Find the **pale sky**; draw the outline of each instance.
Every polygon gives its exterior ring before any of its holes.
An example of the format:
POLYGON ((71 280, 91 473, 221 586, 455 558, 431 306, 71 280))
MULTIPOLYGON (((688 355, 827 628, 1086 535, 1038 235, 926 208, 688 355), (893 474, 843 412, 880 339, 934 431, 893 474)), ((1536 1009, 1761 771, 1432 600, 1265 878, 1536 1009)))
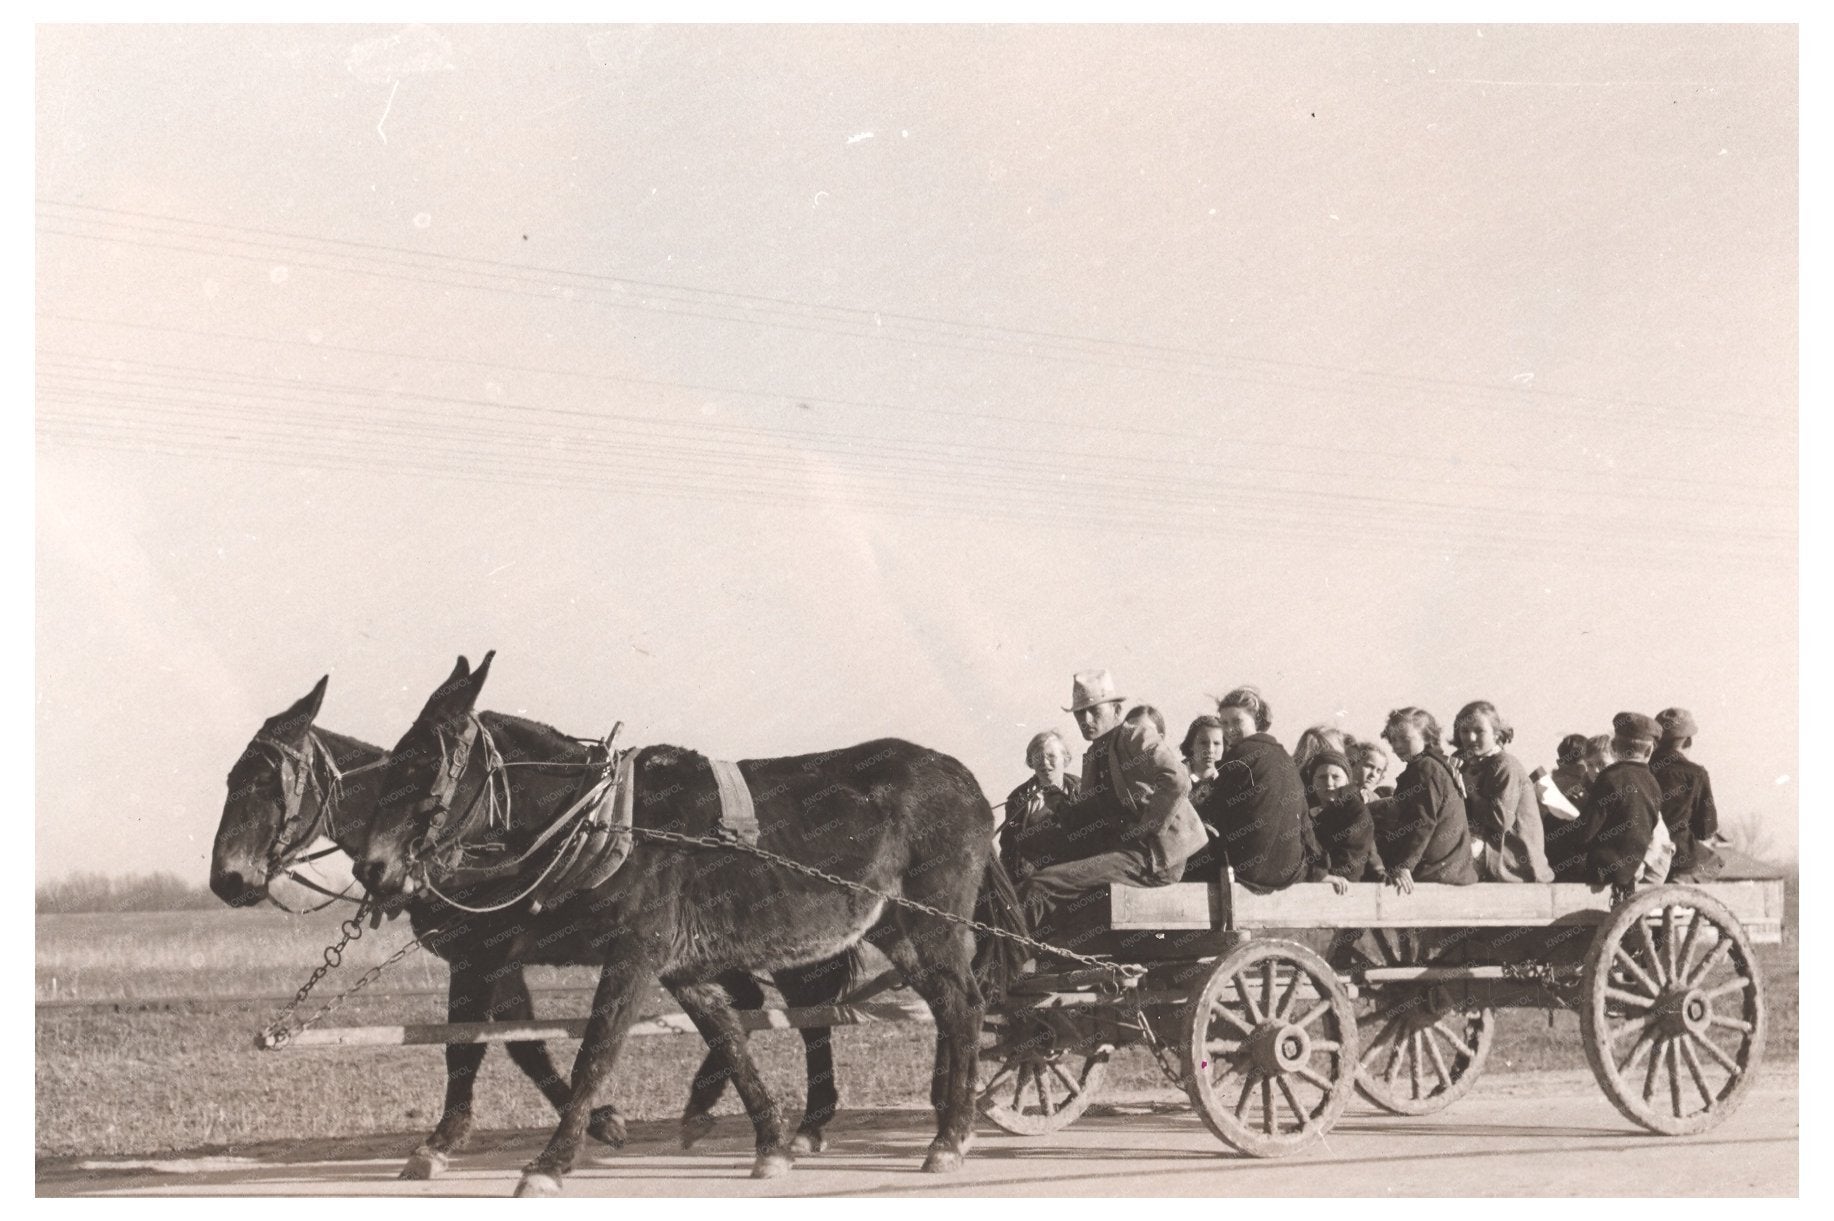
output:
POLYGON ((1245 681, 1268 692, 1283 743, 1320 720, 1373 736, 1390 707, 1492 700, 1516 723, 1521 758, 1549 766, 1560 735, 1605 732, 1614 711, 1690 707, 1724 816, 1756 813, 1793 850, 1797 807, 1797 45, 1788 27, 618 28, 611 27, 43 27, 37 32, 37 871, 170 869, 202 881, 229 765, 260 722, 332 674, 321 725, 391 745, 458 654, 499 653, 483 703, 596 735, 623 719, 628 742, 673 742, 730 758, 796 754, 893 734, 960 756, 996 802, 1022 778, 1029 735, 1062 728, 1073 670, 1102 665, 1181 730, 1212 696, 1245 681))

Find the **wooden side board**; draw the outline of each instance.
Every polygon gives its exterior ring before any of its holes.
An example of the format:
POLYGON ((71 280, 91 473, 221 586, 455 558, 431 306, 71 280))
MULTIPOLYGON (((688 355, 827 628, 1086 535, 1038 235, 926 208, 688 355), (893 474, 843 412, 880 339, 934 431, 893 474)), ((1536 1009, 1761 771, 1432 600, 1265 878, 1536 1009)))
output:
MULTIPOLYGON (((1324 883, 1299 884, 1271 894, 1254 894, 1239 886, 1227 897, 1221 887, 1202 883, 1181 883, 1160 888, 1110 887, 1110 927, 1116 931, 1215 929, 1522 927, 1602 923, 1610 912, 1610 894, 1581 884, 1481 884, 1470 886, 1418 884, 1410 895, 1377 883, 1353 884, 1343 896, 1324 883)), ((1780 879, 1704 883, 1699 888, 1728 906, 1755 943, 1780 941, 1784 907, 1784 884, 1780 879)))

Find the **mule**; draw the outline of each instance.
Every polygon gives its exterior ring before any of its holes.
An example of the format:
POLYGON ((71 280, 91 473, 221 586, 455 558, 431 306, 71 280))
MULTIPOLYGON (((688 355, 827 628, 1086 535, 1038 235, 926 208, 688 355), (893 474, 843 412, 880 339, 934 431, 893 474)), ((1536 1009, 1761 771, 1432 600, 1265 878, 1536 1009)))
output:
MULTIPOLYGON (((973 775, 949 755, 888 738, 817 755, 741 761, 737 766, 754 804, 759 848, 830 875, 816 878, 730 845, 664 843, 656 833, 712 837, 721 823, 716 777, 708 758, 674 746, 643 747, 630 759, 632 835, 628 859, 596 885, 554 898, 552 937, 571 955, 600 962, 600 979, 571 1081, 574 1094, 548 1144, 523 1171, 516 1195, 556 1195, 579 1150, 588 1099, 608 1081, 649 979, 659 979, 726 1063, 755 1131, 754 1177, 775 1177, 794 1163, 781 1114, 751 1059, 742 1027, 719 978, 730 970, 775 970, 820 962, 867 940, 883 951, 934 1014, 936 1043, 931 1099, 938 1125, 923 1165, 931 1173, 958 1170, 970 1141, 983 999, 973 972, 975 943, 963 923, 992 877, 993 813, 973 775), (920 902, 942 916, 890 902, 893 897, 920 902)), ((393 750, 357 876, 377 896, 410 898, 466 877, 465 867, 496 837, 502 854, 540 864, 535 853, 580 788, 591 761, 589 745, 535 721, 475 709, 494 654, 472 671, 463 656, 393 750), (511 755, 536 766, 504 767, 511 755)))
MULTIPOLYGON (((326 839, 353 861, 359 860, 388 756, 383 748, 315 725, 328 684, 327 675, 301 700, 263 724, 228 775, 228 793, 214 842, 210 886, 231 907, 250 907, 270 898, 270 886, 283 876, 328 894, 298 872, 298 863, 320 855, 313 846, 326 839)), ((532 1003, 521 962, 461 949, 466 940, 503 944, 497 935, 504 918, 472 917, 473 936, 455 932, 427 945, 450 965, 448 1021, 532 1020, 532 1003)), ((400 1177, 414 1179, 436 1176, 470 1134, 475 1080, 488 1044, 446 1046, 447 1087, 441 1122, 410 1157, 400 1177)), ((820 1152, 825 1145, 824 1129, 839 1108, 829 1029, 806 1027, 807 1105, 793 1144, 799 1152, 820 1152)), ((780 973, 775 982, 791 1006, 833 1005, 857 983, 864 964, 851 952, 834 961, 780 973)), ((683 1147, 689 1147, 712 1127, 712 1113, 730 1079, 724 1060, 711 1050, 693 1080, 681 1124, 683 1147)), ((571 1096, 542 1040, 519 1040, 505 1044, 511 1060, 559 1111, 571 1096)), ((588 1123, 589 1135, 616 1148, 625 1143, 625 1123, 613 1106, 594 1108, 588 1123)), ((762 1009, 766 1000, 759 982, 736 972, 723 980, 739 1008, 762 1009)), ((409 905, 410 921, 419 933, 454 913, 430 898, 409 905)))

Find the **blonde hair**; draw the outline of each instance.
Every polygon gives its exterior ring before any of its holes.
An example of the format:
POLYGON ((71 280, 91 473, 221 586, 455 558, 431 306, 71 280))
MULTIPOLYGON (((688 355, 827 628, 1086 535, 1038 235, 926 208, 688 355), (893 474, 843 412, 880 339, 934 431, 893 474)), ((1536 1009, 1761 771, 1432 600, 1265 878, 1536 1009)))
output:
POLYGON ((1055 740, 1064 752, 1067 759, 1073 756, 1063 735, 1053 728, 1036 734, 1030 741, 1025 751, 1025 761, 1027 766, 1036 769, 1039 765, 1045 745, 1055 740))
POLYGON ((1442 730, 1436 719, 1426 710, 1413 706, 1407 706, 1390 712, 1384 727, 1384 736, 1397 725, 1404 722, 1414 725, 1421 733, 1426 745, 1443 753, 1442 730))
POLYGON ((1341 730, 1329 724, 1318 724, 1308 728, 1300 735, 1292 753, 1295 764, 1302 775, 1306 774, 1307 765, 1316 756, 1328 750, 1334 750, 1349 757, 1348 738, 1341 730))

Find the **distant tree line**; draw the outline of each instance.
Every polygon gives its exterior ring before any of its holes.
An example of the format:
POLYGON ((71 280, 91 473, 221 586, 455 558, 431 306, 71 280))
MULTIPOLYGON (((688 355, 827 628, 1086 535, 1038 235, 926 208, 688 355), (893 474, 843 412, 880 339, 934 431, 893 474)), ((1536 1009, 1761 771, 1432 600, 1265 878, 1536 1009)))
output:
POLYGON ((113 876, 95 872, 79 872, 36 886, 35 911, 40 914, 186 910, 215 907, 221 902, 205 886, 190 883, 170 872, 113 876))

